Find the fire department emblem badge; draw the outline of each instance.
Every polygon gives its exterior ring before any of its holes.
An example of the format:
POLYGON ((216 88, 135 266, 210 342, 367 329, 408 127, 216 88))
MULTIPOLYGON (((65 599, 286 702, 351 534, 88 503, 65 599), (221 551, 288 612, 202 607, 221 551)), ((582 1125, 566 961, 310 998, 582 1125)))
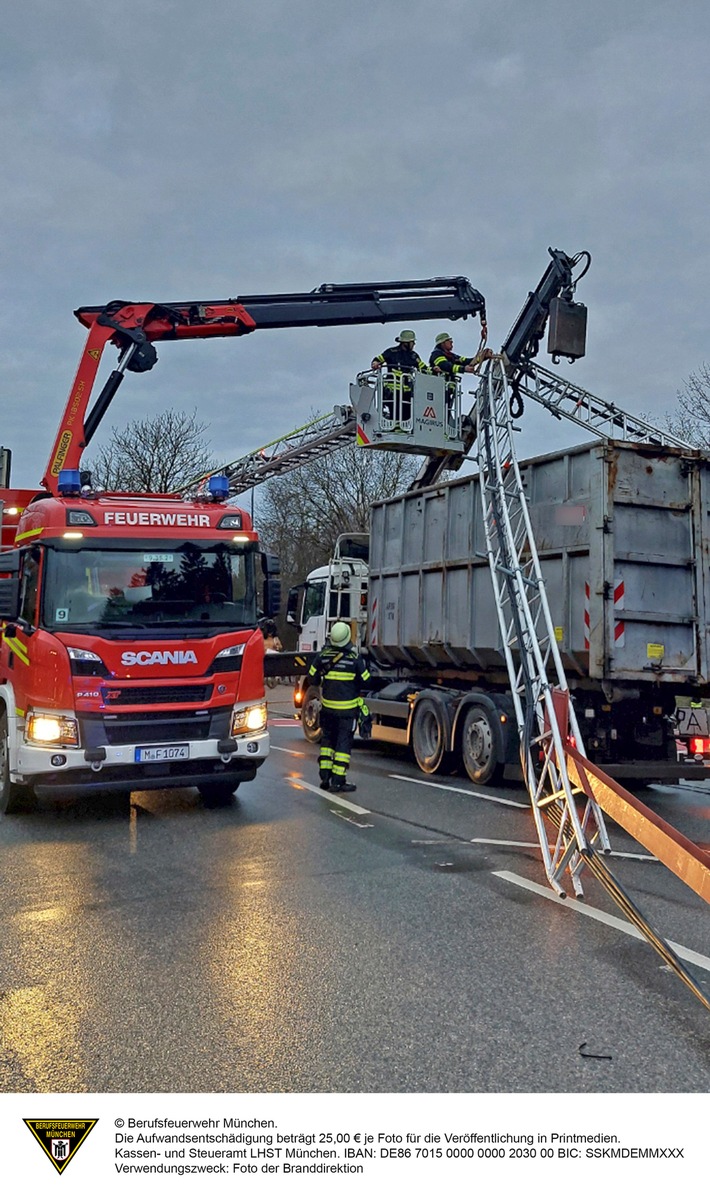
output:
POLYGON ((23 1119, 25 1123, 56 1169, 61 1174, 98 1121, 98 1119, 23 1119))

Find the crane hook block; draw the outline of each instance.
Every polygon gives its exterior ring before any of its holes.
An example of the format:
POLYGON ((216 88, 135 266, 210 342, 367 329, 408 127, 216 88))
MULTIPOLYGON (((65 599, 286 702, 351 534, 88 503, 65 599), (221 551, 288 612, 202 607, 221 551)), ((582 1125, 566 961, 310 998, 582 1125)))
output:
POLYGON ((547 350, 554 360, 564 357, 572 361, 584 356, 586 348, 587 309, 585 305, 575 302, 568 298, 562 296, 551 299, 549 313, 548 342, 547 350))

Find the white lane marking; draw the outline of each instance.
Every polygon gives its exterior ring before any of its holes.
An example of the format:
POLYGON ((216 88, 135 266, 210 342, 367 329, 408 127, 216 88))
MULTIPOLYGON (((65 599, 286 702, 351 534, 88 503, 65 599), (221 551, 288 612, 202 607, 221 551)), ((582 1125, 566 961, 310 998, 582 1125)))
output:
POLYGON ((281 727, 294 727, 302 725, 299 720, 286 718, 268 718, 268 726, 281 727))
POLYGON ((277 746, 272 743, 270 749, 273 750, 279 751, 299 757, 303 758, 306 757, 306 753, 301 751, 291 749, 277 746))
POLYGON ((287 777, 287 782, 293 786, 299 788, 304 788, 315 793, 319 796, 328 800, 339 807, 347 809, 353 813, 361 815, 365 815, 370 813, 370 811, 332 793, 299 778, 293 778, 287 777))
MULTIPOLYGON (((492 874, 566 908, 574 910, 625 933, 641 941, 646 942, 645 936, 633 925, 589 905, 569 898, 561 898, 549 888, 528 879, 507 871, 497 871, 492 874)), ((665 940, 671 948, 681 959, 710 971, 710 958, 674 942, 665 940)))
POLYGON ((335 816, 351 825, 355 826, 359 829, 374 829, 374 824, 371 823, 357 822, 351 817, 347 815, 331 809, 331 813, 335 816))
MULTIPOLYGON (((526 842, 496 839, 481 837, 477 837, 470 840, 473 843, 482 843, 495 845, 535 849, 539 848, 539 843, 533 842, 526 842)), ((612 851, 608 854, 615 858, 621 858, 644 861, 655 863, 659 863, 656 857, 644 854, 612 851)), ((550 843, 550 847, 554 848, 554 844, 550 843)))
POLYGON ((397 779, 405 782, 462 794, 470 797, 477 798, 503 805, 516 808, 526 809, 530 809, 529 805, 498 797, 475 792, 471 790, 429 781, 396 774, 389 774, 392 779, 397 779))

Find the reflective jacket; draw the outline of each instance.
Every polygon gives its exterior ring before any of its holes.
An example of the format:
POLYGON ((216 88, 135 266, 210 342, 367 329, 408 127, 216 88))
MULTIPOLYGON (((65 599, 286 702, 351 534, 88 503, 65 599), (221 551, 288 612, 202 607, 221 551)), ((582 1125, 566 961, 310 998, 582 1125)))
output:
POLYGON ((380 355, 375 356, 375 360, 380 362, 391 370, 405 370, 429 373, 430 369, 413 349, 405 348, 398 344, 385 350, 380 355))
POLYGON ((322 707, 331 711, 358 712, 361 708, 367 713, 367 708, 361 700, 360 695, 364 683, 370 679, 370 674, 363 658, 352 644, 342 648, 335 647, 329 644, 318 654, 309 669, 308 677, 311 682, 321 687, 322 707))
POLYGON ((442 373, 449 377, 453 376, 457 376, 463 373, 466 366, 473 362, 473 358, 466 358, 458 355, 452 352, 446 352, 439 346, 435 347, 430 356, 430 364, 432 368, 438 367, 442 373))

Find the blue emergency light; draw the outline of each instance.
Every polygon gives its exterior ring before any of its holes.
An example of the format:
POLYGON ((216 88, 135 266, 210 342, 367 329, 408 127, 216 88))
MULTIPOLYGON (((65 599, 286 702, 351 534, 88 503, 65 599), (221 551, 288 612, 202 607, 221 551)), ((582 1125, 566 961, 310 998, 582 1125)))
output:
POLYGON ((229 482, 227 476, 222 474, 217 474, 209 477, 208 490, 213 500, 227 500, 229 493, 229 482))
POLYGON ((59 471, 58 480, 58 494, 67 496, 80 494, 81 490, 81 472, 77 469, 63 469, 59 471))

